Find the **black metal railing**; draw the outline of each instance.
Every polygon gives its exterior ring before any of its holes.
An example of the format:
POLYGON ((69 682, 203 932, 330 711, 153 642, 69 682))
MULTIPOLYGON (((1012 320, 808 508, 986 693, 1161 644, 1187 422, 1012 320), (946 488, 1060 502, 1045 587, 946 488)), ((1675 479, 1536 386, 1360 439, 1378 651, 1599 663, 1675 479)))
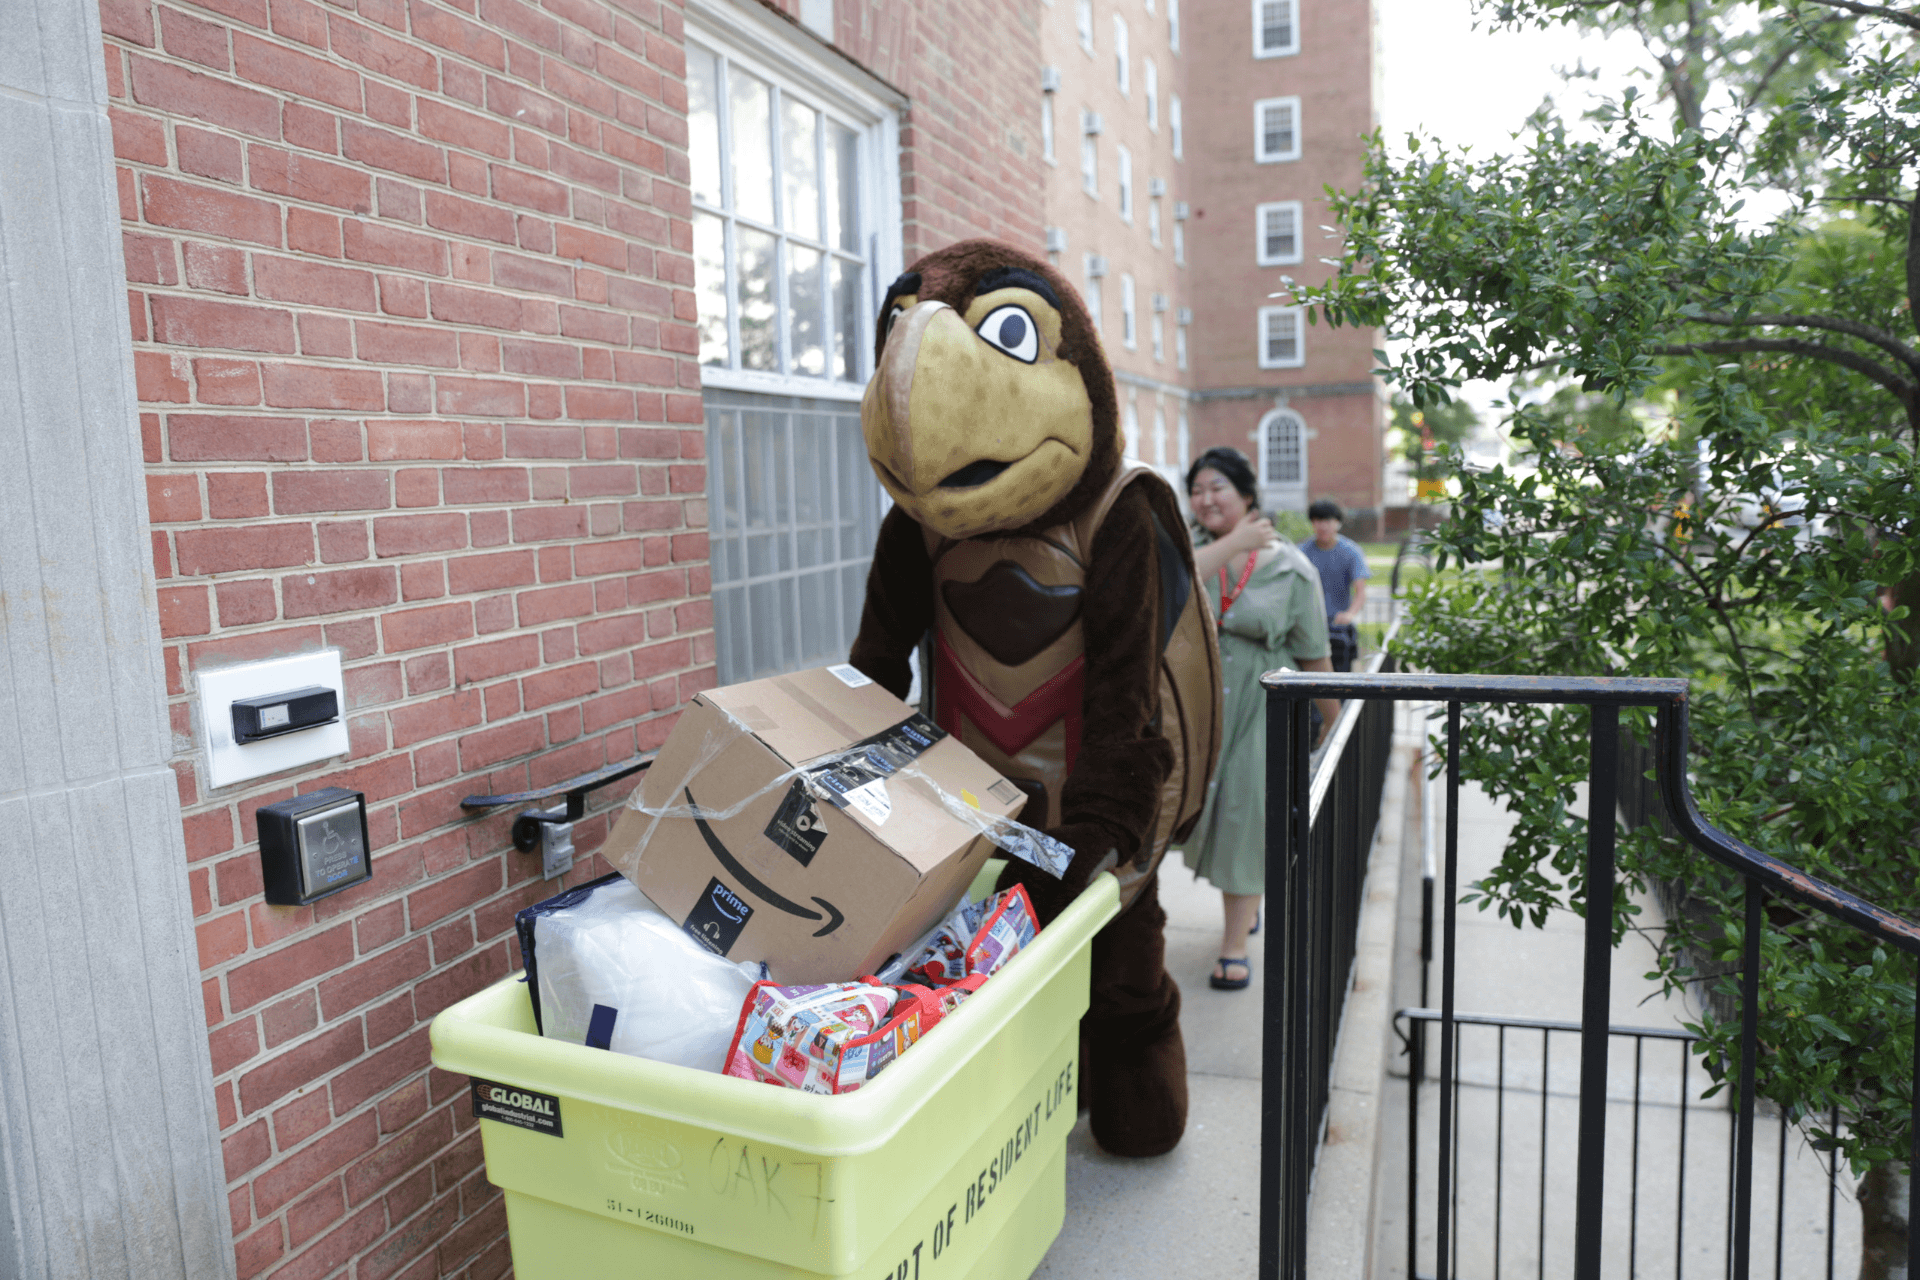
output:
MULTIPOLYGON (((1429 1280, 1440 1274, 1434 1219, 1443 1212, 1448 1218, 1448 1275, 1545 1278, 1560 1271, 1549 1259, 1564 1252, 1567 1149, 1553 1142, 1579 1100, 1564 1078, 1570 1045, 1583 1029, 1573 1022, 1455 1012, 1459 1051, 1452 1087, 1445 1091, 1421 1068, 1423 1032, 1443 1019, 1440 1009, 1408 1008, 1396 1013, 1396 1028, 1408 1060, 1406 1277, 1429 1280), (1441 1105, 1452 1111, 1457 1138, 1447 1159, 1451 1199, 1422 1217, 1421 1185, 1436 1175, 1442 1154, 1426 1116, 1441 1105), (1477 1188, 1462 1216, 1462 1164, 1476 1173, 1477 1188)), ((1627 1182, 1624 1204, 1613 1188, 1612 1253, 1627 1277, 1723 1276, 1732 1267, 1734 1116, 1722 1100, 1701 1097, 1709 1076, 1693 1064, 1694 1034, 1678 1027, 1609 1027, 1611 1082, 1608 1110, 1627 1132, 1624 1151, 1616 1128, 1608 1167, 1627 1182)), ((1762 1275, 1836 1277, 1839 1260, 1839 1156, 1835 1148, 1818 1154, 1786 1115, 1775 1112, 1766 1176, 1772 1183, 1770 1248, 1760 1261, 1762 1275), (1790 1269, 1788 1219, 1797 1214, 1815 1246, 1797 1249, 1790 1269)))
MULTIPOLYGON (((1838 919, 1895 948, 1920 958, 1920 927, 1712 828, 1701 816, 1687 787, 1688 684, 1676 679, 1395 674, 1331 675, 1282 671, 1262 677, 1268 692, 1267 894, 1277 947, 1270 943, 1266 989, 1262 1111, 1260 1276, 1306 1280, 1308 1198, 1327 1098, 1327 1002, 1352 955, 1352 923, 1334 917, 1346 873, 1314 839, 1316 780, 1309 775, 1308 705, 1315 698, 1443 702, 1446 707, 1446 795, 1440 903, 1439 1092, 1446 1099, 1456 1091, 1459 1013, 1455 1006, 1461 714, 1463 704, 1572 703, 1590 707, 1588 812, 1608 818, 1589 822, 1582 884, 1587 903, 1612 902, 1621 761, 1620 708, 1631 705, 1656 709, 1654 760, 1662 808, 1679 838, 1745 877, 1746 893, 1740 992, 1740 1052, 1734 1099, 1727 1271, 1732 1280, 1751 1280, 1758 985, 1766 899, 1773 894, 1838 919)), ((1585 917, 1574 1149, 1573 1280, 1599 1280, 1608 1206, 1605 1198, 1612 933, 1611 912, 1593 909, 1585 917)), ((1456 1111, 1441 1105, 1437 1117, 1436 1205, 1453 1205, 1456 1111)), ((1451 1280, 1452 1214, 1436 1215, 1436 1274, 1451 1280)), ((1908 1239, 1908 1274, 1920 1276, 1920 1229, 1908 1239)), ((1908 1221, 1920 1223, 1920 1177, 1910 1180, 1908 1221)), ((1915 1124, 1910 1159, 1920 1167, 1920 1124, 1915 1124)), ((1911 1109, 1920 1115, 1920 1070, 1911 1109)))

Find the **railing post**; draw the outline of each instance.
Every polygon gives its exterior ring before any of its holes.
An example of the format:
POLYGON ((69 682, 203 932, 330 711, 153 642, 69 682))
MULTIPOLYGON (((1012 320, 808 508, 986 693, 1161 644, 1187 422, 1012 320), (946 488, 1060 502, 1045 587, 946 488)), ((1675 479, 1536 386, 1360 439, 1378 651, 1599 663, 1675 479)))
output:
POLYGON ((1304 993, 1295 990, 1308 978, 1308 904, 1304 890, 1308 881, 1308 701, 1271 690, 1267 694, 1266 893, 1265 911, 1269 924, 1268 974, 1263 990, 1259 1275, 1262 1280, 1303 1280, 1305 1264, 1306 1176, 1310 1167, 1315 1124, 1308 1116, 1309 1097, 1304 993))
POLYGON ((1584 888, 1586 909, 1583 983, 1574 1280, 1599 1280, 1601 1258, 1612 929, 1618 766, 1618 705, 1604 702, 1591 708, 1588 841, 1584 888))
POLYGON ((1454 1139, 1454 1078, 1456 1067, 1455 987, 1457 949, 1456 942, 1457 872, 1461 703, 1451 700, 1447 707, 1447 790, 1442 907, 1443 915, 1439 1092, 1437 1099, 1438 1142, 1436 1246, 1435 1276, 1442 1280, 1451 1280, 1450 1247, 1453 1226, 1450 1155, 1454 1139))
POLYGON ((1750 1264, 1753 1135, 1755 1102, 1754 1088, 1758 1043, 1757 1030, 1761 938, 1764 925, 1765 891, 1757 877, 1747 876, 1745 886, 1745 913, 1743 957, 1738 1116, 1735 1150, 1734 1193, 1731 1252, 1732 1280, 1748 1280, 1750 1264))

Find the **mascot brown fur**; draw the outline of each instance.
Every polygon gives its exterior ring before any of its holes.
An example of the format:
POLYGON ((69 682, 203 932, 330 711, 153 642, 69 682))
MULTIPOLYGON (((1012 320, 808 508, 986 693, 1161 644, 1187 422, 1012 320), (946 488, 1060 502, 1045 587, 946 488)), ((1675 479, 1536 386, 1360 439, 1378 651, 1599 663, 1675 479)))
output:
MULTIPOLYGON (((935 717, 1030 794, 1021 818, 1070 846, 1076 854, 1062 881, 1015 861, 1002 882, 1024 882, 1043 921, 1052 920, 1097 875, 1112 869, 1121 878, 1124 909, 1094 940, 1089 1010, 1082 1024, 1082 1094, 1096 1140, 1111 1154, 1150 1157, 1172 1149, 1183 1134, 1188 1101, 1179 990, 1167 972, 1155 869, 1182 795, 1203 793, 1218 742, 1210 721, 1182 743, 1161 708, 1166 649, 1177 617, 1189 609, 1192 555, 1177 498, 1156 473, 1124 463, 1112 374, 1084 305, 1070 284, 1047 263, 1001 243, 976 239, 927 255, 890 287, 876 330, 876 371, 862 406, 863 429, 876 473, 895 501, 881 528, 851 663, 901 697, 910 687, 909 655, 930 635, 935 717)), ((1217 658, 1204 607, 1186 649, 1218 696, 1217 658)))

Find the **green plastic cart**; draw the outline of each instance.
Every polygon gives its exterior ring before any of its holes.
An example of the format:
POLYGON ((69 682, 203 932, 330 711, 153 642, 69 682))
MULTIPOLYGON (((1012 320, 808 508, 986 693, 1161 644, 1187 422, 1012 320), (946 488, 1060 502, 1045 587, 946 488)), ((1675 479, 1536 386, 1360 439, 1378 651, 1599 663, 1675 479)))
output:
POLYGON ((434 1064, 471 1077, 489 1179, 505 1193, 515 1273, 522 1280, 701 1280, 858 1275, 864 1280, 1003 1280, 1031 1275, 1064 1221, 1066 1137, 1075 1124, 1079 1021, 1087 1006, 1091 938, 1118 910, 1115 881, 1104 875, 1024 952, 872 1083, 851 1095, 818 1096, 541 1038, 535 1031, 527 990, 516 976, 446 1009, 431 1024, 434 1064))

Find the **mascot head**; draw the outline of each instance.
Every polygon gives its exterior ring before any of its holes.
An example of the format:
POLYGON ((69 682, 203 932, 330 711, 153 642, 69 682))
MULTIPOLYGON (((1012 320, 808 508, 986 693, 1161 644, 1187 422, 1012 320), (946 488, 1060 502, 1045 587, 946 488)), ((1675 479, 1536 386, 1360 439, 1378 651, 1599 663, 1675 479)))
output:
POLYGON ((959 539, 990 532, 1051 526, 1069 519, 1111 482, 1123 459, 1112 375, 1087 311, 1073 287, 1049 264, 1000 242, 972 239, 929 254, 891 284, 876 325, 876 371, 864 395, 861 417, 869 458, 883 486, 910 517, 944 537, 959 539))

